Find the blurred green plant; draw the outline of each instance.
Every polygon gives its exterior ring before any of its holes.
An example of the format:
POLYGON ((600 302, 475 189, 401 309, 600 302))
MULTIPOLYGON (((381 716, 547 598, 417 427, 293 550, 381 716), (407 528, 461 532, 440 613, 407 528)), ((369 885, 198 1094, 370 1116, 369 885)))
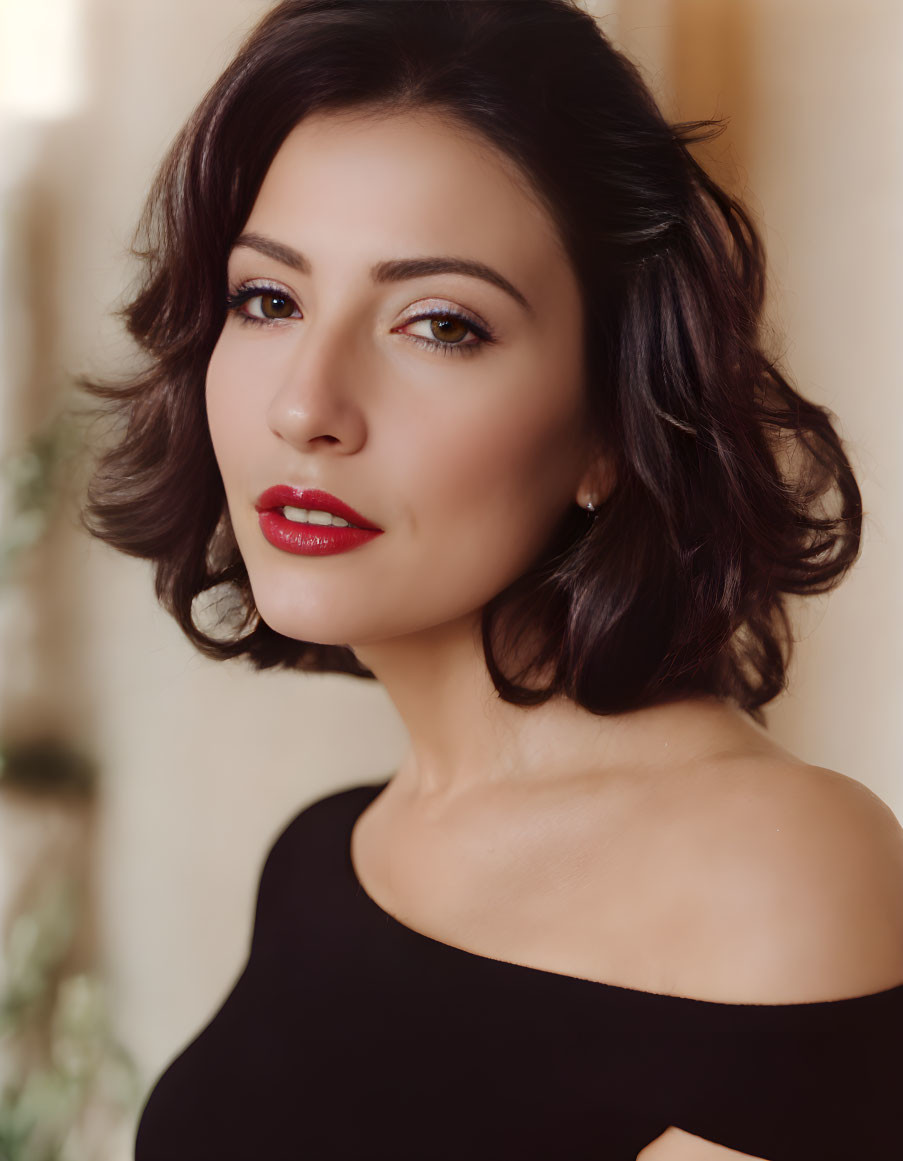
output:
MULTIPOLYGON (((7 917, 0 1005, 0 1161, 97 1161, 104 1150, 103 1134, 135 1110, 140 1095, 138 1073, 133 1060, 114 1035, 104 986, 96 974, 68 971, 67 962, 84 911, 73 879, 63 874, 44 881, 38 894, 17 914, 7 917)), ((51 423, 31 437, 24 449, 0 461, 3 526, 0 532, 0 587, 14 583, 16 566, 41 539, 61 501, 64 466, 79 454, 81 443, 76 415, 62 411, 51 423)), ((56 739, 0 740, 0 788, 27 794, 32 800, 93 799, 99 787, 96 766, 88 757, 56 739)))
POLYGON ((111 1125, 134 1110, 140 1094, 135 1064, 113 1035, 105 991, 99 979, 85 972, 66 973, 65 964, 77 927, 80 910, 73 881, 62 874, 45 883, 37 901, 11 923, 6 943, 6 980, 0 1008, 0 1042, 8 1051, 6 1066, 17 1063, 16 1075, 5 1078, 0 1104, 0 1161, 93 1161, 98 1156, 97 1123, 111 1125))
POLYGON ((6 456, 0 463, 0 493, 3 503, 3 528, 0 534, 0 587, 11 579, 15 564, 26 551, 38 543, 48 526, 61 498, 61 468, 81 452, 81 440, 76 413, 63 408, 41 429, 33 434, 22 449, 6 456))
POLYGON ((87 756, 52 738, 40 738, 25 742, 0 742, 0 787, 7 786, 23 789, 31 793, 83 798, 92 796, 96 788, 98 776, 96 766, 87 756))

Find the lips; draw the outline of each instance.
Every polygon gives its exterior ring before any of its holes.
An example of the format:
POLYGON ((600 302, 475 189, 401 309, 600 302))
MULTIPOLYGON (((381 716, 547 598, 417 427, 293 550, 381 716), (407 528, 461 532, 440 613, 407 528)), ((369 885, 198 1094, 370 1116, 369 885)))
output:
POLYGON ((358 548, 379 537, 384 532, 351 507, 329 493, 318 489, 298 489, 285 485, 270 487, 260 495, 256 503, 259 527, 266 540, 274 547, 288 553, 319 557, 336 555, 358 548), (295 508, 324 511, 347 521, 349 526, 321 525, 288 519, 282 510, 286 506, 295 508))
POLYGON ((383 531, 379 527, 344 502, 327 492, 317 489, 305 489, 299 490, 287 485, 278 485, 267 489, 258 497, 255 506, 258 513, 290 506, 304 509, 324 511, 339 517, 359 528, 376 531, 383 531))

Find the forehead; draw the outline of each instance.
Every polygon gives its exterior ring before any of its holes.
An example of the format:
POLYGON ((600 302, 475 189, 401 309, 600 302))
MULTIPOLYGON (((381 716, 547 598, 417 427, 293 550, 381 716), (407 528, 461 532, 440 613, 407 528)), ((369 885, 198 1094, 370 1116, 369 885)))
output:
POLYGON ((308 250, 322 243, 333 252, 379 253, 380 259, 396 252, 457 253, 515 264, 520 278, 548 279, 551 264, 567 265, 554 224, 516 165, 479 134, 452 121, 449 115, 425 109, 410 113, 366 113, 359 111, 312 114, 296 126, 282 144, 264 180, 246 228, 257 229, 308 250))

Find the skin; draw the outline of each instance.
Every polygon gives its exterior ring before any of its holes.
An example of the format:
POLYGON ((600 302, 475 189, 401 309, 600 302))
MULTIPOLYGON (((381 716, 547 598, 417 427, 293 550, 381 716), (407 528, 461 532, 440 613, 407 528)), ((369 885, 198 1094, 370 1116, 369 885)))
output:
MULTIPOLYGON (((282 635, 349 645, 385 686, 411 739, 399 770, 355 825, 352 852, 357 875, 377 904, 408 926, 476 954, 634 988, 733 1003, 779 1003, 841 998, 894 986, 903 980, 903 833, 889 809, 859 782, 790 755, 736 707, 713 698, 692 699, 609 717, 595 716, 562 698, 527 710, 501 701, 489 679, 479 640, 480 608, 531 564, 570 505, 601 502, 615 484, 610 467, 588 443, 581 353, 583 312, 576 280, 551 221, 516 168, 476 135, 434 112, 356 112, 308 117, 287 138, 271 166, 243 232, 290 247, 310 259, 304 271, 241 243, 229 258, 230 289, 251 282, 276 288, 290 300, 291 316, 255 326, 230 313, 207 372, 208 419, 233 525, 262 618, 282 635), (351 552, 321 558, 292 555, 270 545, 260 533, 253 501, 276 483, 321 487, 351 504, 385 533, 351 552), (374 284, 369 268, 382 260, 440 255, 479 260, 502 274, 526 300, 527 307, 493 284, 455 272, 374 284), (489 329, 495 340, 471 353, 444 353, 418 345, 410 336, 443 341, 429 320, 409 321, 427 309, 461 311, 489 329)), ((673 1127, 641 1153, 644 1161, 702 1161, 744 1156, 673 1127)), ((458 326, 449 337, 473 343, 474 334, 458 326)), ((260 314, 260 298, 240 309, 260 314)))

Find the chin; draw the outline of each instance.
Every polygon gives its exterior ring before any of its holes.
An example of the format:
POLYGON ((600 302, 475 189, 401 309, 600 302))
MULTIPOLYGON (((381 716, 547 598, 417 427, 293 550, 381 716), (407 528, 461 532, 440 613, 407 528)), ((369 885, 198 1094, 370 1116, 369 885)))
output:
POLYGON ((296 640, 322 644, 340 644, 348 639, 349 630, 360 622, 359 616, 349 615, 351 611, 338 605, 334 596, 327 593, 317 593, 314 586, 295 583, 289 586, 273 586, 255 583, 251 576, 251 587, 255 605, 260 618, 272 629, 279 634, 296 640))
POLYGON ((347 620, 323 617, 317 618, 299 616, 296 609, 291 615, 258 607, 258 612, 262 621, 278 634, 294 640, 324 645, 345 645, 356 626, 347 620))

